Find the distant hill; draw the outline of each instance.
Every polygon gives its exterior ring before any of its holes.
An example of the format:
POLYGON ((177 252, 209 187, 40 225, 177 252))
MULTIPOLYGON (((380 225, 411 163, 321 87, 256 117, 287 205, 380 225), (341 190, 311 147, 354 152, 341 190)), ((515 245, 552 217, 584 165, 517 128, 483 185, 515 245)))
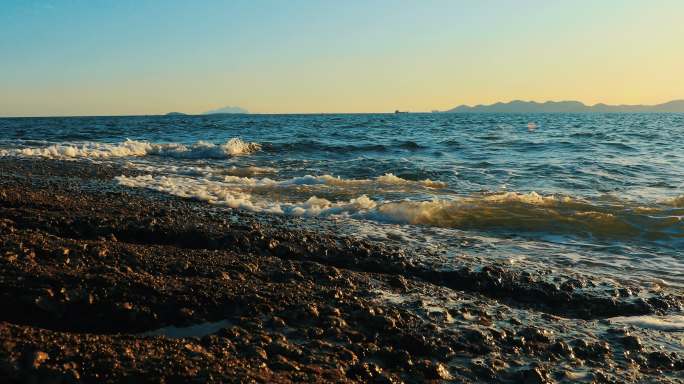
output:
POLYGON ((165 114, 167 115, 165 116, 186 116, 187 114, 179 112, 170 112, 165 114))
POLYGON ((612 113, 649 112, 653 113, 657 112, 666 113, 684 113, 684 100, 678 100, 656 105, 609 105, 600 103, 592 106, 588 106, 578 101, 561 101, 559 102, 549 101, 542 103, 531 101, 524 101, 517 100, 506 103, 501 102, 489 105, 480 105, 472 106, 462 105, 446 111, 444 113, 586 113, 599 112, 612 113))
POLYGON ((206 115, 211 114, 245 114, 249 113, 247 110, 236 106, 226 106, 226 107, 215 109, 202 113, 206 115))

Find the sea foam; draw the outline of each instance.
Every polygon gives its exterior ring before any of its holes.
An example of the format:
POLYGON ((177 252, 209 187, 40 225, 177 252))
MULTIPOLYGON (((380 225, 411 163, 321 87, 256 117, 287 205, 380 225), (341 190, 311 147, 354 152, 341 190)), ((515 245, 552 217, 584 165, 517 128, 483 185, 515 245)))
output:
POLYGON ((40 157, 55 159, 100 159, 130 157, 141 157, 151 155, 189 159, 199 159, 203 158, 218 159, 247 154, 260 150, 259 143, 246 142, 239 138, 232 138, 221 145, 203 141, 199 141, 193 144, 169 143, 152 143, 145 141, 127 140, 117 144, 112 144, 93 142, 88 142, 76 144, 55 144, 45 147, 34 147, 7 149, 0 151, 1 156, 40 157))
POLYGON ((632 326, 640 328, 651 329, 669 332, 684 332, 684 316, 680 315, 659 316, 648 315, 644 316, 615 317, 607 319, 612 323, 632 326))
MULTIPOLYGON (((583 200, 566 196, 542 195, 535 192, 524 193, 510 192, 465 196, 460 196, 422 201, 403 200, 385 201, 372 198, 374 192, 384 191, 377 188, 388 182, 392 185, 411 183, 415 186, 423 187, 422 182, 398 181, 396 176, 384 175, 374 179, 348 180, 327 175, 319 176, 306 176, 282 180, 252 178, 227 175, 220 179, 146 175, 134 177, 118 176, 117 180, 121 185, 146 188, 182 197, 198 199, 211 203, 260 212, 267 212, 299 216, 350 217, 387 223, 421 225, 474 230, 502 230, 520 232, 542 232, 614 239, 626 239, 640 237, 655 241, 681 240, 684 236, 684 224, 680 218, 665 215, 643 214, 628 207, 610 206, 598 206, 583 200), (294 201, 299 194, 288 193, 287 189, 319 185, 339 188, 333 195, 342 196, 344 191, 348 196, 349 190, 367 192, 348 199, 331 200, 314 195, 294 201)), ((303 192, 318 193, 314 188, 303 192)))
MULTIPOLYGON (((364 195, 347 201, 335 202, 313 196, 302 202, 281 202, 254 198, 250 193, 230 188, 229 184, 203 179, 146 175, 134 177, 120 176, 116 178, 119 184, 130 187, 140 187, 187 198, 192 198, 216 204, 253 211, 294 215, 299 216, 311 216, 352 215, 375 207, 376 203, 364 195)), ((234 176, 225 176, 233 181, 241 179, 243 185, 260 182, 263 186, 270 179, 263 179, 259 180, 234 176)))

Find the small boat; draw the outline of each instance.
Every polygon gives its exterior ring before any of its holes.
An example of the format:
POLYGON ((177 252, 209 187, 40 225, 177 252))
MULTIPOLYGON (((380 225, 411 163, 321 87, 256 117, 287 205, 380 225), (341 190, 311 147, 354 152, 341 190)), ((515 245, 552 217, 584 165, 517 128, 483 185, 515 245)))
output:
POLYGON ((406 114, 410 112, 406 111, 394 110, 396 111, 393 113, 398 114, 406 114))

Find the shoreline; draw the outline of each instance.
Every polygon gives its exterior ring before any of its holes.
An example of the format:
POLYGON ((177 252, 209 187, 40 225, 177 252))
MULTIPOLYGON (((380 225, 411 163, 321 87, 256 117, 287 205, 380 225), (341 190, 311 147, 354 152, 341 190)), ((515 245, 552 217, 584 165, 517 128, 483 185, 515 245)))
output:
POLYGON ((149 381, 161 377, 170 382, 203 381, 316 382, 419 382, 427 380, 465 382, 680 382, 684 368, 681 333, 625 325, 609 319, 644 316, 677 316, 684 307, 678 292, 648 291, 638 286, 618 286, 589 277, 520 270, 497 263, 451 268, 431 263, 396 247, 346 237, 294 223, 291 218, 241 212, 146 191, 116 187, 112 178, 132 171, 106 165, 77 162, 0 158, 0 231, 1 235, 0 304, 5 309, 0 320, 0 377, 10 382, 59 380, 92 382, 149 381), (162 337, 176 332, 185 338, 162 337))

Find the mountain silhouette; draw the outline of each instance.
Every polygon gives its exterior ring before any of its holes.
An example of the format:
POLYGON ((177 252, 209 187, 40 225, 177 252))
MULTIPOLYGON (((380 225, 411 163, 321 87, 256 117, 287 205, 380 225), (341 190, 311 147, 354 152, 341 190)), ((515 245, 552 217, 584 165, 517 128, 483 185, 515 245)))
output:
POLYGON ((207 115, 208 114, 245 114, 249 113, 247 110, 236 106, 227 106, 225 107, 216 109, 205 112, 203 114, 207 115))
POLYGON ((500 102, 488 105, 478 105, 474 106, 462 105, 446 111, 444 113, 624 113, 643 112, 680 113, 684 113, 684 100, 677 100, 655 105, 609 105, 601 103, 595 105, 589 106, 577 101, 549 101, 541 103, 532 101, 527 101, 516 100, 506 103, 500 102))

